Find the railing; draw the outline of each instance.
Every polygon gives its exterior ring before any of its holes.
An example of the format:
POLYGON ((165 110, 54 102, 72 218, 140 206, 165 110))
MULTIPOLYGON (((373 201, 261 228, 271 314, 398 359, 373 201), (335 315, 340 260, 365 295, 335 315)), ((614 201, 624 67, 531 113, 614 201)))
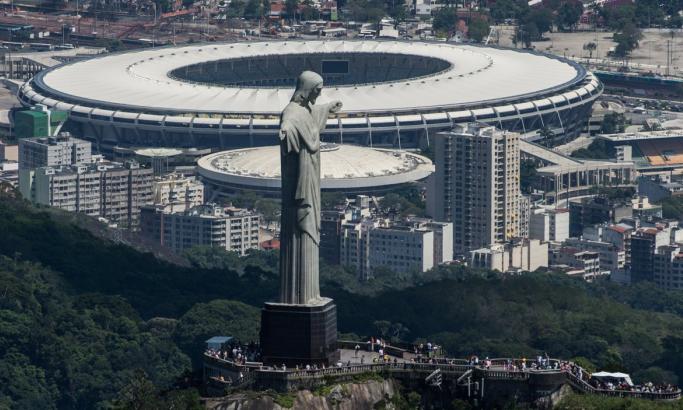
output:
POLYGON ((251 368, 259 368, 263 366, 263 362, 253 362, 247 361, 242 364, 233 361, 228 359, 225 359, 211 355, 205 352, 204 355, 205 359, 209 359, 210 361, 214 361, 222 364, 226 364, 235 367, 236 369, 251 368))
POLYGON ((373 372, 377 373, 386 371, 391 372, 420 372, 428 374, 439 368, 443 373, 459 375, 466 372, 473 367, 468 365, 446 364, 411 363, 390 363, 368 364, 357 364, 348 366, 332 367, 322 369, 298 370, 281 370, 265 368, 259 369, 258 372, 272 377, 280 377, 290 379, 313 378, 329 376, 337 376, 353 374, 359 374, 373 372))
POLYGON ((637 398, 651 400, 677 400, 681 398, 681 390, 679 389, 673 392, 656 392, 634 391, 616 390, 598 389, 594 389, 594 394, 596 394, 613 397, 620 397, 637 398))
POLYGON ((459 377, 458 378, 456 381, 456 385, 461 385, 466 378, 471 376, 473 372, 473 370, 471 369, 469 369, 459 377))
POLYGON ((572 385, 584 393, 592 394, 595 393, 595 388, 582 379, 575 375, 569 371, 566 371, 566 377, 570 383, 572 385))
POLYGON ((517 371, 495 370, 488 370, 484 369, 486 379, 509 380, 525 380, 529 379, 530 372, 526 371, 517 371))
MULTIPOLYGON (((341 341, 337 341, 337 348, 342 349, 354 350, 355 346, 359 346, 361 350, 366 351, 370 351, 371 347, 373 347, 371 343, 367 342, 341 341)), ((385 354, 396 357, 403 358, 405 354, 413 354, 412 351, 395 346, 390 345, 386 345, 383 349, 385 354)), ((374 346, 374 351, 377 352, 380 346, 379 344, 375 343, 374 346)))
MULTIPOLYGON (((492 368, 486 368, 481 361, 478 366, 471 365, 464 359, 431 359, 430 362, 420 363, 412 362, 357 364, 346 366, 311 369, 294 369, 280 370, 269 367, 263 367, 261 363, 249 362, 244 365, 235 363, 229 360, 218 358, 205 353, 205 358, 212 362, 243 374, 238 383, 223 381, 211 376, 210 381, 215 384, 222 384, 231 390, 240 388, 255 381, 258 376, 268 379, 278 379, 289 382, 295 382, 300 380, 358 375, 366 373, 376 373, 387 372, 395 374, 406 373, 417 373, 430 374, 438 369, 444 374, 457 376, 456 383, 461 384, 465 378, 471 375, 474 370, 484 372, 486 379, 507 380, 528 380, 531 374, 555 373, 562 372, 571 385, 582 393, 616 397, 627 397, 654 400, 677 400, 681 398, 681 389, 671 392, 657 392, 621 390, 597 389, 567 369, 561 370, 552 366, 548 369, 537 369, 511 370, 494 368, 504 366, 510 363, 516 364, 522 363, 522 359, 507 359, 503 358, 489 359, 492 368)), ((340 347, 353 344, 353 348, 358 345, 367 347, 368 343, 341 342, 340 347)), ((558 359, 549 359, 549 364, 560 363, 558 359)), ((579 367, 570 362, 565 362, 573 366, 579 367)), ((533 359, 526 362, 533 363, 533 359)))
POLYGON ((653 400, 677 400, 681 398, 681 389, 671 392, 651 392, 643 391, 621 390, 597 389, 585 381, 569 371, 565 371, 565 374, 570 384, 582 392, 588 394, 594 394, 613 397, 622 397, 637 398, 653 400))

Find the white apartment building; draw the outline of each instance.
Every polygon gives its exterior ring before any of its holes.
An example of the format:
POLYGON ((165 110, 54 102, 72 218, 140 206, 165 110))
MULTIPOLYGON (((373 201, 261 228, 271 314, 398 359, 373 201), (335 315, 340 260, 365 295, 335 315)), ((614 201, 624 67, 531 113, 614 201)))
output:
POLYGON ((560 247, 562 248, 552 250, 549 254, 551 267, 557 267, 564 270, 568 274, 574 276, 580 276, 587 281, 591 281, 597 277, 605 273, 600 268, 600 257, 597 252, 583 251, 576 248, 568 247, 560 247))
POLYGON ((163 205, 174 204, 184 204, 189 208, 204 204, 204 184, 193 176, 188 176, 172 173, 160 177, 156 177, 152 184, 153 200, 155 204, 163 205))
POLYGON ((141 206, 149 203, 151 199, 152 170, 140 167, 134 162, 122 163, 105 163, 52 167, 41 167, 36 169, 30 185, 20 186, 23 195, 36 203, 92 216, 101 217, 125 227, 137 226, 141 206))
POLYGON ((217 247, 243 255, 250 249, 259 249, 259 225, 260 215, 243 209, 233 208, 224 208, 214 204, 207 204, 193 207, 183 212, 173 212, 173 204, 164 206, 147 206, 142 209, 141 222, 141 228, 142 234, 160 244, 169 248, 178 253, 195 246, 204 246, 217 247))
POLYGON ((451 131, 438 133, 434 141, 435 160, 436 170, 431 194, 435 200, 429 202, 435 206, 431 213, 435 220, 452 222, 454 234, 454 251, 456 255, 464 255, 472 250, 507 241, 520 235, 520 195, 519 175, 520 169, 519 134, 511 132, 497 130, 495 127, 474 123, 455 126, 451 131))
POLYGON ((340 236, 340 264, 349 267, 354 268, 359 277, 364 280, 372 277, 369 254, 370 250, 369 232, 384 222, 368 218, 364 218, 359 221, 351 221, 342 224, 340 236))
POLYGON ((569 237, 569 213, 568 209, 557 209, 550 207, 542 206, 538 206, 531 209, 529 220, 529 238, 537 239, 546 242, 562 242, 569 237))
POLYGON ((502 272, 517 271, 525 271, 532 272, 539 268, 548 266, 548 243, 535 239, 520 239, 506 244, 493 244, 487 247, 470 251, 470 267, 494 270, 502 272))
POLYGON ((569 238, 565 240, 564 245, 582 251, 587 251, 597 253, 599 256, 599 265, 601 271, 610 273, 618 276, 624 273, 626 262, 626 252, 613 244, 608 242, 597 241, 575 238, 569 238))
POLYGON ((436 222, 424 219, 411 219, 393 224, 386 220, 365 218, 342 224, 340 244, 340 264, 354 268, 361 279, 369 279, 377 268, 386 268, 396 273, 424 272, 439 264, 451 261, 453 253, 452 244, 452 224, 436 222))
POLYGON ((385 267, 396 273, 424 272, 434 267, 434 232, 422 227, 417 228, 408 226, 397 226, 389 228, 377 228, 369 231, 369 250, 368 255, 369 265, 371 270, 381 267, 385 267))
POLYGON ((71 137, 70 134, 65 132, 53 137, 25 138, 19 140, 18 156, 19 166, 20 170, 30 170, 41 167, 65 166, 83 164, 92 162, 91 146, 90 142, 71 137))

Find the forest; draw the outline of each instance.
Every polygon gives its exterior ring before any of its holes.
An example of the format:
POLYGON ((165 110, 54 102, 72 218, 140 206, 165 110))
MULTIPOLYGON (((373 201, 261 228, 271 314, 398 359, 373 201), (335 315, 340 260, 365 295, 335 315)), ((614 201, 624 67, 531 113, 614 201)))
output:
MULTIPOLYGON (((137 408, 193 408, 198 402, 196 386, 203 342, 213 335, 231 335, 248 342, 257 339, 261 304, 277 295, 277 254, 256 251, 243 259, 216 249, 192 249, 186 256, 188 262, 185 266, 168 263, 119 243, 97 237, 45 209, 34 208, 5 189, 0 202, 0 408, 44 409, 133 408, 129 404, 144 397, 150 405, 137 408)), ((429 341, 443 345, 451 356, 529 356, 545 352, 554 357, 574 358, 589 368, 627 371, 636 379, 677 383, 683 379, 683 294, 661 291, 648 284, 626 287, 603 282, 590 284, 548 271, 519 276, 506 276, 459 267, 440 267, 423 274, 395 275, 388 271, 365 283, 341 267, 322 266, 322 294, 335 298, 339 315, 339 329, 345 338, 366 338, 372 335, 404 342, 429 341)))

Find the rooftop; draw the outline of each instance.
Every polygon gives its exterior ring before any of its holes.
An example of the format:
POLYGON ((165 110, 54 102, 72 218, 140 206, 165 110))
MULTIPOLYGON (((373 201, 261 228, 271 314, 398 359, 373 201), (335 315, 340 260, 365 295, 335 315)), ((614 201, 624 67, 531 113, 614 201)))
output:
POLYGON ((38 75, 34 81, 55 98, 90 102, 106 108, 137 107, 169 112, 262 113, 280 113, 291 97, 293 86, 267 87, 224 86, 193 83, 170 75, 172 71, 199 64, 211 65, 221 61, 273 56, 274 60, 296 55, 329 54, 331 60, 350 53, 403 55, 418 61, 434 59, 447 63, 447 69, 423 77, 367 84, 352 84, 326 87, 320 98, 320 103, 338 99, 344 102, 343 112, 401 111, 410 107, 435 108, 466 106, 479 101, 515 101, 525 97, 558 90, 581 81, 586 75, 585 70, 558 57, 514 50, 441 43, 390 41, 344 41, 248 42, 184 46, 138 50, 131 52, 110 54, 56 67, 38 75))
MULTIPOLYGON (((431 160, 423 156, 409 152, 396 150, 371 148, 351 145, 321 144, 321 183, 323 188, 328 188, 335 184, 353 180, 360 184, 375 186, 409 182, 424 179, 435 170, 431 160)), ((281 172, 280 165, 280 146, 268 146, 225 151, 208 155, 198 161, 199 173, 206 178, 235 181, 239 180, 245 184, 267 184, 279 186, 281 172)))

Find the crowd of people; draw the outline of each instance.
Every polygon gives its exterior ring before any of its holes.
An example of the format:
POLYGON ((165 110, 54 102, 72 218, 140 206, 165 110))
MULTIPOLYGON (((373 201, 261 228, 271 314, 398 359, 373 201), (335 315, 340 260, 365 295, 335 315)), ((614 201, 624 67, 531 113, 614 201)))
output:
POLYGON ((260 359, 260 350, 257 344, 253 342, 246 344, 242 344, 238 341, 224 346, 220 349, 212 349, 208 348, 205 352, 209 356, 232 362, 237 365, 244 365, 248 362, 258 362, 260 359))
POLYGON ((672 393, 678 390, 676 386, 669 384, 656 384, 649 382, 642 385, 630 385, 624 381, 616 382, 608 381, 604 382, 596 378, 592 378, 589 382, 590 385, 596 389, 603 390, 636 392, 645 393, 672 393))
MULTIPOLYGON (((506 371, 522 372, 533 371, 545 371, 552 370, 566 372, 595 389, 604 390, 652 393, 672 393, 678 391, 677 387, 670 384, 659 384, 647 383, 640 385, 634 385, 624 380, 604 380, 593 376, 575 363, 568 361, 552 360, 547 354, 539 355, 534 359, 506 359, 502 364, 498 359, 495 364, 488 356, 481 360, 478 355, 472 355, 468 360, 463 360, 444 357, 438 354, 440 347, 432 342, 414 344, 413 349, 414 356, 408 360, 413 363, 456 365, 467 365, 487 369, 502 367, 506 371)), ((391 356, 398 351, 405 351, 405 349, 396 349, 380 338, 371 337, 368 341, 365 350, 359 343, 354 346, 354 364, 399 364, 399 359, 395 356, 391 356), (368 361, 363 353, 366 349, 374 353, 368 361)), ((219 350, 207 349, 206 354, 212 357, 233 362, 238 365, 244 365, 248 362, 258 362, 260 358, 260 351, 257 344, 251 343, 245 345, 235 342, 219 350)), ((299 371, 303 370, 316 371, 326 368, 324 364, 305 364, 288 369, 299 371)), ((351 366, 353 361, 349 360, 345 363, 339 361, 328 368, 351 366)), ((288 368, 283 364, 279 366, 270 367, 274 370, 286 372, 288 368)), ((241 371, 238 377, 243 378, 241 371)))

